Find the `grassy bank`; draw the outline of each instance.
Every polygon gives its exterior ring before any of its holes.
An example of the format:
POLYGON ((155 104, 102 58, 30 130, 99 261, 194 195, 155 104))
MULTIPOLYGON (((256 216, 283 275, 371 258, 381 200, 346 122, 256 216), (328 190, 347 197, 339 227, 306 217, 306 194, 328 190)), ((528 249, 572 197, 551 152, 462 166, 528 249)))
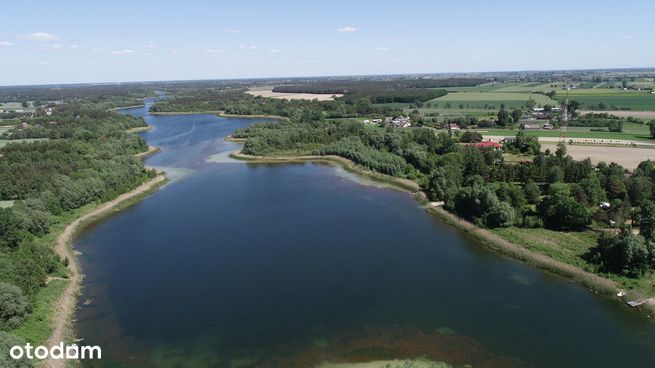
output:
MULTIPOLYGON (((584 270, 580 265, 570 264, 552 257, 543 251, 532 247, 526 247, 525 243, 519 244, 510 241, 506 238, 507 234, 500 235, 494 230, 490 230, 479 227, 439 207, 440 208, 429 208, 428 212, 435 215, 447 223, 465 232, 478 240, 487 247, 502 254, 510 256, 523 262, 568 278, 596 292, 609 296, 615 296, 616 292, 620 289, 616 282, 584 270)), ((557 247, 564 245, 553 242, 557 247)))

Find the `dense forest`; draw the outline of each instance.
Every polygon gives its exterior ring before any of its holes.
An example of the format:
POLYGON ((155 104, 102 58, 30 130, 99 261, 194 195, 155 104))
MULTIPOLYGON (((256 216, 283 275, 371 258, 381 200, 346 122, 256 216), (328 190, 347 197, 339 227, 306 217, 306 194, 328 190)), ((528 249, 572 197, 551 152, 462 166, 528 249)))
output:
POLYGON ((243 115, 274 115, 289 118, 295 121, 313 121, 324 118, 339 118, 356 117, 377 114, 381 116, 399 116, 403 114, 401 109, 392 107, 374 107, 368 98, 361 98, 353 100, 338 99, 330 101, 317 101, 273 99, 253 96, 239 91, 231 92, 221 92, 205 93, 194 96, 184 97, 158 102, 150 108, 152 112, 218 111, 228 114, 243 115))
POLYGON ((473 86, 488 82, 489 80, 482 78, 443 78, 439 79, 424 78, 420 79, 400 79, 379 81, 367 80, 330 80, 308 83, 285 85, 275 86, 273 92, 292 93, 340 94, 374 94, 384 91, 390 91, 410 89, 421 89, 455 87, 473 86))
MULTIPOLYGON (((69 260, 58 259, 53 252, 51 242, 43 241, 55 225, 65 223, 75 211, 86 205, 111 199, 133 188, 155 174, 146 169, 135 154, 147 150, 147 146, 141 137, 127 133, 125 129, 144 125, 143 120, 110 112, 73 105, 56 106, 52 115, 40 115, 24 121, 6 134, 9 139, 28 137, 42 137, 50 139, 29 143, 10 143, 0 150, 0 201, 14 205, 0 210, 0 331, 11 332, 22 324, 32 311, 36 296, 46 283, 46 278, 54 273, 65 276, 63 268, 69 260)), ((1 332, 7 341, 10 335, 1 332)))
POLYGON ((446 95, 446 91, 439 88, 452 87, 473 86, 489 81, 482 78, 451 78, 435 79, 426 78, 422 79, 400 79, 384 81, 360 80, 324 81, 309 83, 277 86, 273 88, 273 92, 294 93, 344 94, 344 99, 354 101, 365 97, 372 103, 416 103, 423 102, 446 95))

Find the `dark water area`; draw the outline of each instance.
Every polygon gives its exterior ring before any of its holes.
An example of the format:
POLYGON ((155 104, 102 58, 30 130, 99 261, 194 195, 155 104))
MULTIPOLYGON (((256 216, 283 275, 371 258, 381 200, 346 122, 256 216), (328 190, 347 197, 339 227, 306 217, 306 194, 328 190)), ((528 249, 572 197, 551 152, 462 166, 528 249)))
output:
POLYGON ((147 164, 167 170, 174 180, 139 203, 87 229, 75 242, 85 277, 77 315, 77 334, 88 345, 102 346, 103 360, 83 364, 92 367, 311 367, 324 360, 346 362, 422 357, 476 367, 648 367, 655 366, 655 325, 645 317, 616 302, 598 296, 559 277, 555 277, 493 253, 429 215, 407 193, 362 183, 340 169, 319 164, 256 165, 230 161, 225 154, 239 146, 222 140, 236 128, 250 125, 251 119, 222 118, 210 115, 150 116, 144 108, 123 110, 143 117, 155 128, 142 134, 149 144, 161 147, 162 152, 149 158, 147 164), (207 162, 207 157, 218 154, 214 162, 207 162))

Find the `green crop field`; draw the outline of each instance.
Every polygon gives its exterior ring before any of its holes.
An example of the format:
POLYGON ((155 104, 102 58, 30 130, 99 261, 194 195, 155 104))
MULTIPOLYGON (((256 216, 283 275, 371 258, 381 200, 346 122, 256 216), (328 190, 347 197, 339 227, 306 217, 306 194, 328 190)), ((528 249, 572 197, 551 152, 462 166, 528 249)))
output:
POLYGON ((553 90, 557 91, 561 89, 563 83, 551 83, 533 82, 528 83, 514 84, 508 84, 504 87, 494 90, 494 92, 503 93, 524 92, 522 93, 539 92, 549 92, 553 90))
MULTIPOLYGON (((620 110, 625 109, 643 111, 650 111, 655 110, 655 94, 631 93, 627 93, 622 95, 607 93, 600 94, 582 94, 570 95, 569 98, 576 100, 582 103, 582 109, 598 109, 601 103, 605 105, 605 109, 610 110, 620 110)), ((558 98, 563 98, 561 94, 558 98)))
MULTIPOLYGON (((647 141, 651 143, 655 143, 655 141, 647 135, 637 133, 617 132, 593 132, 586 128, 569 127, 566 133, 566 138, 585 138, 608 139, 636 140, 643 141, 647 141)), ((515 136, 518 132, 518 130, 505 129, 491 129, 487 130, 478 130, 479 133, 485 136, 515 136)), ((525 134, 530 136, 545 137, 560 137, 560 130, 545 130, 543 131, 524 131, 525 134)))
POLYGON ((544 104, 559 105, 559 102, 551 99, 547 96, 539 94, 521 93, 476 92, 452 92, 447 95, 429 101, 434 108, 446 108, 448 103, 453 108, 459 108, 459 104, 463 104, 465 109, 481 109, 500 108, 500 104, 504 104, 506 108, 510 108, 523 107, 531 97, 537 104, 546 105, 544 104))
POLYGON ((495 82, 491 83, 487 83, 476 86, 464 87, 449 87, 444 89, 450 92, 491 92, 509 85, 514 85, 509 83, 502 83, 495 82))

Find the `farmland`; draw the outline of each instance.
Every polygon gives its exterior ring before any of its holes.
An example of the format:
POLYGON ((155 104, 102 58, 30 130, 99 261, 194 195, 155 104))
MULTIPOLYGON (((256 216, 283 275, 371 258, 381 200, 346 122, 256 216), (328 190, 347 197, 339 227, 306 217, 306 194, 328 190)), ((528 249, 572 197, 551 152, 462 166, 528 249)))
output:
POLYGON ((553 105, 558 105, 559 103, 542 94, 520 93, 484 92, 450 92, 445 96, 428 101, 434 108, 451 106, 449 107, 458 108, 469 109, 490 109, 497 110, 502 104, 507 108, 518 108, 523 107, 530 99, 534 100, 537 104, 544 105, 548 104, 553 105))

